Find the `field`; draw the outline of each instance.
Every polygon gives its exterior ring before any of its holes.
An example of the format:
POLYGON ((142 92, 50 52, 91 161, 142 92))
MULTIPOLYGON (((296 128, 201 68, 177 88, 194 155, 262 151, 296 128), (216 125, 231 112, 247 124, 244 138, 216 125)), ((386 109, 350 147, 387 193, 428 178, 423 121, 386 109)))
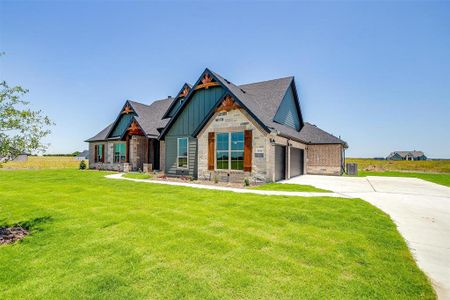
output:
MULTIPOLYGON (((6 169, 51 169, 70 168, 75 169, 79 167, 80 161, 76 160, 75 157, 69 156, 53 156, 55 157, 47 156, 29 156, 27 161, 21 162, 10 161, 6 163, 0 165, 1 168, 6 169)), ((87 163, 89 161, 84 161, 87 163)))
POLYGON ((345 162, 353 162, 358 163, 358 176, 382 176, 405 177, 419 178, 425 180, 450 187, 450 160, 422 161, 391 161, 385 160, 363 159, 348 158, 345 162))
POLYGON ((359 171, 383 172, 384 171, 404 171, 415 172, 438 173, 450 173, 450 160, 438 160, 416 161, 401 161, 379 160, 360 158, 346 158, 346 162, 354 162, 358 164, 359 171))
POLYGON ((0 299, 56 299, 65 298, 116 299, 157 298, 180 299, 329 299, 435 299, 435 295, 427 278, 417 267, 404 241, 388 216, 373 206, 359 199, 320 197, 310 198, 254 195, 107 179, 104 172, 67 170, 32 170, 0 171, 0 227, 19 223, 26 224, 33 233, 17 244, 0 246, 0 299))

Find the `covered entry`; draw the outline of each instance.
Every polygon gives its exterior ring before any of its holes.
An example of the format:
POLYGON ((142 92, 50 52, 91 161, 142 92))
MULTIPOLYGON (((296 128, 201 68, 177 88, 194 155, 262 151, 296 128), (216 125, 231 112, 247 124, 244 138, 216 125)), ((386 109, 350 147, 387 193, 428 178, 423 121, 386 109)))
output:
POLYGON ((302 149, 291 147, 290 150, 290 178, 301 175, 303 174, 304 156, 304 150, 302 149))
POLYGON ((275 181, 278 181, 286 179, 286 146, 279 145, 275 145, 275 181))

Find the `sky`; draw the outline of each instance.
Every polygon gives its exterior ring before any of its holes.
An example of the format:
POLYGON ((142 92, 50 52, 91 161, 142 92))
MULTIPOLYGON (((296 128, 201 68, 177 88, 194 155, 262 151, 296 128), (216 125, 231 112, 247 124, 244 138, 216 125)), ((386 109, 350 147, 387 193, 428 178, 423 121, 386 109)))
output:
POLYGON ((349 143, 348 157, 383 157, 395 150, 422 150, 431 158, 450 158, 450 2, 422 1, 375 2, 361 1, 291 2, 277 1, 225 2, 86 1, 0 1, 0 51, 7 54, 0 57, 0 80, 5 80, 11 85, 20 85, 31 90, 26 98, 34 109, 42 109, 56 124, 44 142, 50 143, 48 153, 68 153, 89 148, 85 141, 115 120, 125 101, 129 99, 144 103, 176 95, 184 82, 194 83, 206 67, 220 74, 235 84, 241 84, 295 75, 303 118, 349 143))

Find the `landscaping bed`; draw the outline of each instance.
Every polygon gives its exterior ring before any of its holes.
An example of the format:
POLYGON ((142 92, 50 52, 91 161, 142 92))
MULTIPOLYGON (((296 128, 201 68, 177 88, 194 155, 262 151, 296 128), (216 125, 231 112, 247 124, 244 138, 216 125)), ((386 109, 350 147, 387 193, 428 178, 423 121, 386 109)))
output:
POLYGON ((11 227, 6 227, 0 228, 0 245, 5 244, 9 244, 22 240, 25 236, 29 234, 28 230, 22 227, 18 226, 15 226, 11 227))

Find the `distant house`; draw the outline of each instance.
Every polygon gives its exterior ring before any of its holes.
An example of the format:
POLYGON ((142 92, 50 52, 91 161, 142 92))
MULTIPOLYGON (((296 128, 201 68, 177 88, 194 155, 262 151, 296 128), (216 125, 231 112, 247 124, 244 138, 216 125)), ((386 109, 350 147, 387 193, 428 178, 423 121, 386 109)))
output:
POLYGON ((22 153, 20 154, 13 159, 13 161, 19 162, 23 162, 28 160, 28 156, 30 156, 30 154, 28 153, 22 153))
POLYGON ((427 158, 422 151, 418 151, 414 150, 415 151, 397 151, 391 152, 387 158, 385 159, 390 160, 427 160, 427 158))
MULTIPOLYGON (((16 161, 18 162, 23 161, 28 161, 28 156, 32 155, 30 153, 20 152, 22 153, 18 154, 15 156, 12 154, 8 156, 0 157, 0 163, 8 161, 16 161)), ((14 151, 12 152, 15 152, 15 150, 13 149, 14 151)))
POLYGON ((89 158, 89 150, 85 150, 83 151, 78 155, 74 158, 77 160, 88 160, 89 158))

